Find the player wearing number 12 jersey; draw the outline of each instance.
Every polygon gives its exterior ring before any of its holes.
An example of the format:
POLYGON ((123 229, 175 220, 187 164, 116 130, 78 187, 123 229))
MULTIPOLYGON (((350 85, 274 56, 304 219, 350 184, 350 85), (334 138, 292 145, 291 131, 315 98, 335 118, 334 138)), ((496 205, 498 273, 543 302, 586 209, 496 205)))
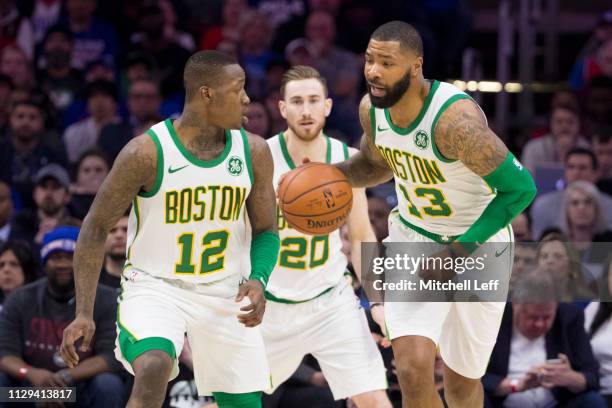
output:
POLYGON ((216 51, 203 51, 190 56, 184 71, 186 98, 184 111, 178 119, 159 122, 124 148, 100 190, 84 223, 75 254, 77 317, 65 331, 61 354, 71 367, 79 360, 73 343, 82 336, 85 346, 89 343, 94 329, 91 320, 94 292, 102 261, 104 237, 131 201, 132 207, 129 222, 127 256, 117 314, 117 335, 116 356, 136 378, 128 407, 160 407, 163 401, 167 383, 178 374, 178 360, 186 333, 192 350, 195 381, 200 395, 213 394, 220 408, 261 407, 261 391, 270 387, 270 376, 259 326, 265 307, 264 289, 277 258, 279 242, 277 233, 272 160, 264 139, 246 133, 241 127, 249 100, 244 90, 245 73, 234 59, 216 51), (243 282, 243 272, 250 272, 249 280, 243 282))
MULTIPOLYGON (((527 207, 535 195, 535 186, 530 175, 489 128, 483 112, 470 97, 450 84, 425 80, 422 73, 423 53, 421 38, 413 26, 395 20, 383 25, 372 34, 366 51, 364 71, 368 93, 360 103, 360 119, 364 132, 359 153, 337 166, 355 187, 372 186, 394 177, 399 208, 390 215, 388 241, 415 243, 422 245, 403 245, 400 250, 409 254, 412 248, 434 247, 442 249, 430 255, 442 258, 455 258, 470 255, 502 261, 504 268, 491 268, 508 281, 512 256, 512 233, 508 226, 512 219, 527 207)), ((497 336, 505 304, 501 302, 384 302, 384 324, 391 340, 405 407, 441 407, 442 403, 434 386, 434 363, 437 345, 444 361, 444 395, 449 407, 483 407, 483 392, 480 378, 484 373, 497 336)), ((419 276, 425 280, 449 278, 442 270, 420 269, 419 276)))
MULTIPOLYGON (((279 234, 281 241, 279 259, 266 290, 267 306, 262 327, 274 387, 278 386, 292 375, 306 354, 312 354, 318 361, 335 399, 352 398, 358 407, 391 407, 385 392, 387 388, 385 370, 381 356, 371 335, 364 312, 361 308, 351 286, 345 278, 347 259, 341 250, 342 244, 339 231, 319 236, 306 235, 290 227, 278 211, 279 234)), ((289 128, 268 140, 274 163, 274 182, 306 158, 311 161, 332 163, 347 160, 350 150, 343 142, 326 136, 323 132, 326 116, 330 114, 332 102, 327 96, 326 82, 313 67, 294 66, 285 73, 282 80, 280 110, 289 128)), ((368 219, 367 204, 364 189, 356 189, 354 193, 353 209, 348 221, 353 264, 359 277, 361 241, 376 241, 368 219)))

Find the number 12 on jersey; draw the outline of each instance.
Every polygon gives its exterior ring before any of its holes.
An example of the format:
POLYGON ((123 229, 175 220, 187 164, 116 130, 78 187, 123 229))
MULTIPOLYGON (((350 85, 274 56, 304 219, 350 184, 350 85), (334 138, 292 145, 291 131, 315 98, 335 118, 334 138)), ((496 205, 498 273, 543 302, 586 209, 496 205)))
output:
MULTIPOLYGON (((202 250, 197 268, 199 274, 206 274, 216 272, 224 268, 224 254, 227 247, 229 233, 225 230, 209 231, 202 239, 201 244, 202 250)), ((194 242, 194 233, 184 233, 177 238, 180 254, 179 260, 175 265, 174 273, 178 274, 195 274, 196 266, 193 262, 194 242)))

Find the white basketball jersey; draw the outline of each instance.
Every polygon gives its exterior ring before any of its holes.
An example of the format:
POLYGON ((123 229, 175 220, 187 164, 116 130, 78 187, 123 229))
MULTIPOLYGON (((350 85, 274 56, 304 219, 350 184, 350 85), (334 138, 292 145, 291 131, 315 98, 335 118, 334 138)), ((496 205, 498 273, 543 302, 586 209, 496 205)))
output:
POLYGON ((495 194, 485 181, 459 161, 446 159, 436 148, 434 130, 440 116, 454 101, 471 98, 451 84, 433 81, 430 91, 418 116, 407 128, 401 128, 393 124, 388 110, 371 107, 370 113, 375 144, 394 174, 399 213, 403 223, 418 232, 437 236, 437 240, 444 242, 464 233, 480 216, 495 194))
POLYGON ((156 143, 158 154, 156 183, 150 192, 140 192, 134 200, 129 219, 127 265, 157 277, 182 280, 193 283, 214 282, 234 274, 238 276, 245 270, 250 270, 250 231, 246 224, 246 200, 252 185, 252 174, 249 145, 244 130, 226 130, 226 147, 216 159, 204 161, 193 156, 183 145, 176 134, 170 119, 155 125, 147 132, 156 143))
MULTIPOLYGON (((269 280, 266 291, 268 299, 290 303, 299 302, 312 299, 332 288, 342 279, 348 263, 346 256, 341 251, 342 243, 338 229, 330 234, 315 236, 304 234, 290 227, 277 206, 277 216, 280 242, 281 242, 278 262, 269 280)), ((288 151, 283 132, 267 140, 274 162, 274 186, 277 186, 280 176, 296 167, 288 151)), ((327 143, 326 163, 333 163, 343 161, 348 158, 348 147, 341 141, 325 136, 327 143)))

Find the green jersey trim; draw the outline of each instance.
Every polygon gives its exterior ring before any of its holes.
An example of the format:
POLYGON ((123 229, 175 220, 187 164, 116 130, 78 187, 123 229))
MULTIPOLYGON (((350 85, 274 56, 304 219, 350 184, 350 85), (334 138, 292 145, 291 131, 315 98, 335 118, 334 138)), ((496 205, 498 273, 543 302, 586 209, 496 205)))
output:
POLYGON ((153 186, 150 191, 142 191, 138 193, 139 196, 149 198, 155 196, 161 186, 163 178, 164 168, 164 161, 163 150, 160 142, 158 137, 152 129, 149 129, 146 133, 149 135, 155 144, 157 153, 157 167, 156 178, 153 186))
POLYGON ((334 285, 315 296, 311 298, 303 300, 298 301, 281 298, 279 298, 267 291, 265 293, 265 297, 267 300, 279 303, 290 304, 299 304, 307 302, 315 299, 331 291, 334 287, 334 285))
MULTIPOLYGON (((287 147, 285 139, 284 132, 279 132, 278 137, 281 151, 286 162, 290 169, 294 169, 296 168, 295 164, 290 155, 287 147)), ((331 142, 330 138, 326 135, 323 136, 326 138, 327 145, 326 158, 326 163, 329 164, 331 163, 331 154, 332 156, 331 142)))
POLYGON ((451 243, 461 236, 460 235, 452 236, 444 236, 430 232, 409 222, 399 213, 399 218, 402 223, 407 227, 424 236, 438 243, 445 244, 451 243))
POLYGON ((251 156, 250 151, 250 147, 248 142, 248 138, 246 132, 244 128, 241 128, 240 131, 242 136, 246 161, 249 177, 252 185, 254 182, 254 178, 253 173, 251 156))
POLYGON ((135 198, 132 203, 134 210, 134 211, 136 218, 136 230, 133 241, 132 242, 128 248, 127 253, 127 261, 129 264, 130 260, 131 252, 131 248, 134 243, 135 242, 139 232, 140 222, 140 214, 138 201, 138 197, 135 197, 135 198))
POLYGON ((139 341, 133 342, 129 336, 122 330, 120 330, 119 337, 119 342, 121 353, 126 360, 131 364, 138 357, 148 351, 155 350, 160 350, 165 352, 170 356, 173 361, 176 357, 176 350, 171 340, 161 337, 151 337, 145 338, 139 341))
POLYGON ((372 106, 371 104, 369 113, 370 117, 370 122, 372 137, 372 142, 375 143, 376 137, 376 126, 375 109, 373 105, 372 106))
POLYGON ((225 147, 221 154, 216 158, 209 160, 201 160, 191 154, 184 146, 178 137, 171 120, 167 119, 165 122, 167 128, 176 146, 182 154, 188 161, 197 166, 207 168, 213 167, 223 162, 226 158, 231 150, 232 143, 231 130, 225 129, 226 142, 225 147))
POLYGON ((349 159, 349 152, 348 147, 346 143, 342 142, 343 148, 344 159, 347 160, 349 159))
POLYGON ((406 135, 413 131, 420 123, 428 109, 431 102, 435 93, 439 86, 439 82, 435 80, 432 83, 432 84, 426 99, 418 115, 413 122, 412 122, 405 128, 400 127, 394 124, 392 121, 389 110, 385 107, 384 111, 387 122, 394 132, 400 135, 406 135))
POLYGON ((437 158, 443 162, 448 163, 452 163, 456 161, 456 160, 445 158, 438 149, 435 140, 435 128, 439 119, 444 112, 450 105, 459 100, 464 99, 471 99, 468 95, 462 94, 456 94, 449 98, 441 107, 434 118, 431 129, 432 148, 437 158))

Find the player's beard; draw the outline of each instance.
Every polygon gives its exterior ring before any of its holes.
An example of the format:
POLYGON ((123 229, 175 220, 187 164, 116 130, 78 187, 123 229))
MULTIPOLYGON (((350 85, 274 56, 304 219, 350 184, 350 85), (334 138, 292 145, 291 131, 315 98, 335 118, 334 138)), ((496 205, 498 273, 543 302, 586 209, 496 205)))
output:
POLYGON ((315 139, 321 132, 325 124, 324 120, 320 125, 308 132, 306 132, 298 126, 293 127, 289 125, 288 126, 292 133, 302 141, 309 142, 315 139))
POLYGON ((399 101, 409 88, 411 83, 411 69, 409 69, 405 75, 393 85, 385 88, 385 95, 381 97, 373 96, 371 92, 371 88, 369 84, 367 87, 368 93, 369 94, 372 105, 377 108, 388 108, 393 106, 399 101))

